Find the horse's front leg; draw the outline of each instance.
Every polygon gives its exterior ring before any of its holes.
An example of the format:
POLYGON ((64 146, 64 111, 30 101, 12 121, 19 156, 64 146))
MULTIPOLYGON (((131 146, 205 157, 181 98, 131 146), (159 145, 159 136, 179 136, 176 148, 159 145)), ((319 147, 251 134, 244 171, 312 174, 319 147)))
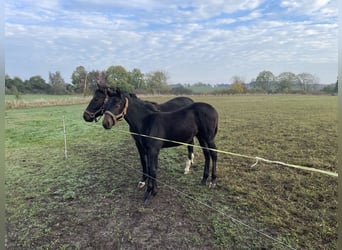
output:
POLYGON ((148 173, 147 184, 147 188, 144 195, 144 200, 145 204, 149 204, 153 198, 156 194, 157 183, 156 178, 157 178, 156 171, 158 164, 158 156, 159 150, 149 150, 147 153, 147 167, 148 173))
POLYGON ((137 187, 140 189, 144 188, 146 184, 147 174, 147 164, 146 153, 144 149, 141 144, 137 141, 136 140, 136 145, 139 153, 141 165, 142 166, 142 170, 143 172, 141 182, 140 180, 137 187))
MULTIPOLYGON (((194 163, 194 159, 193 146, 187 146, 188 150, 188 159, 186 161, 186 165, 184 170, 184 174, 188 174, 190 172, 190 168, 193 163, 194 163)), ((194 144, 194 140, 192 139, 190 143, 192 145, 194 144)))
POLYGON ((201 185, 206 185, 206 182, 209 175, 210 161, 210 153, 208 149, 207 150, 208 145, 206 141, 203 138, 199 137, 198 138, 199 142, 202 148, 203 153, 205 158, 205 164, 203 173, 203 177, 201 181, 201 185))

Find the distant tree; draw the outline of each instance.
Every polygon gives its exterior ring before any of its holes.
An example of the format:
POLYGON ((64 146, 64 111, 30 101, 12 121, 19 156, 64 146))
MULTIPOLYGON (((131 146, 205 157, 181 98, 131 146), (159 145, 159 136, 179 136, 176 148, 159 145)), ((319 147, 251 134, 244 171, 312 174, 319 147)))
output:
POLYGON ((178 95, 188 95, 193 94, 192 90, 184 87, 185 86, 175 86, 177 87, 173 87, 170 91, 171 94, 178 95))
POLYGON ((264 71, 260 72, 256 79, 254 83, 256 89, 259 89, 264 91, 268 93, 272 92, 274 88, 275 81, 275 77, 272 72, 268 71, 264 71))
POLYGON ((26 91, 25 83, 24 82, 21 78, 17 77, 14 77, 13 80, 10 76, 6 75, 5 78, 5 90, 7 90, 7 94, 14 94, 14 92, 23 93, 27 92, 26 91))
POLYGON ((297 75, 298 83, 300 87, 301 90, 305 92, 308 92, 312 90, 312 86, 319 83, 319 79, 313 75, 308 73, 302 73, 297 75))
POLYGON ((127 91, 131 91, 133 90, 133 86, 129 83, 129 74, 126 69, 122 66, 110 66, 106 71, 106 73, 108 85, 115 87, 119 87, 119 88, 127 91))
POLYGON ((129 73, 129 82, 134 88, 135 89, 146 89, 146 85, 144 77, 144 75, 140 70, 140 69, 135 68, 130 72, 129 73))
POLYGON ((163 71, 155 71, 147 74, 145 79, 147 86, 148 90, 152 92, 153 94, 167 92, 169 89, 168 82, 167 84, 168 78, 169 78, 167 73, 163 71))
POLYGON ((230 87, 231 93, 235 94, 239 94, 246 93, 246 91, 247 89, 245 84, 243 83, 232 83, 230 87))
POLYGON ((10 76, 6 74, 5 77, 5 94, 13 94, 12 91, 14 86, 13 81, 10 76))
POLYGON ((107 76, 106 71, 102 71, 96 70, 98 71, 94 71, 93 74, 95 78, 96 84, 97 84, 104 85, 102 86, 108 85, 107 78, 107 76))
MULTIPOLYGON (((69 93, 76 93, 75 88, 72 84, 66 84, 66 91, 69 93)), ((53 92, 51 90, 48 92, 53 92)))
POLYGON ((51 90, 52 94, 65 94, 67 93, 66 86, 65 82, 59 71, 57 71, 54 73, 49 72, 49 83, 51 86, 51 90))
POLYGON ((334 92, 337 93, 338 93, 338 80, 337 80, 335 85, 334 92))
POLYGON ((98 83, 102 85, 107 85, 106 76, 105 71, 101 71, 101 74, 98 70, 96 71, 92 70, 94 71, 88 72, 87 81, 87 86, 88 94, 89 94, 95 91, 97 87, 96 88, 97 84, 98 83), (99 82, 98 77, 100 75, 100 73, 102 77, 103 75, 103 80, 102 78, 99 82))
POLYGON ((230 86, 230 92, 234 94, 239 94, 246 93, 247 89, 246 85, 243 80, 239 77, 237 76, 232 77, 233 81, 231 85, 230 86))
POLYGON ((19 100, 21 96, 21 94, 16 87, 17 86, 13 86, 12 89, 12 94, 14 94, 16 100, 19 100))
POLYGON ((87 85, 87 72, 83 66, 77 66, 73 73, 71 77, 73 86, 74 86, 74 91, 77 93, 85 93, 87 88, 86 83, 87 85))
MULTIPOLYGON (((14 95, 15 95, 16 100, 20 99, 20 92, 19 92, 14 80, 8 75, 6 73, 5 78, 5 94, 14 95)), ((19 78, 18 78, 18 79, 22 80, 19 78)))
POLYGON ((192 85, 195 87, 212 87, 210 84, 202 83, 203 82, 198 82, 192 85))
POLYGON ((336 86, 336 84, 331 84, 324 86, 325 87, 321 90, 324 92, 332 95, 336 94, 335 90, 336 86))
POLYGON ((290 72, 283 72, 277 77, 276 90, 279 93, 289 93, 292 89, 293 85, 298 84, 298 79, 296 75, 294 73, 290 72))
POLYGON ((48 93, 51 87, 52 86, 46 83, 46 82, 41 76, 37 75, 37 76, 30 77, 30 78, 27 82, 28 87, 29 86, 31 94, 32 93, 48 93))

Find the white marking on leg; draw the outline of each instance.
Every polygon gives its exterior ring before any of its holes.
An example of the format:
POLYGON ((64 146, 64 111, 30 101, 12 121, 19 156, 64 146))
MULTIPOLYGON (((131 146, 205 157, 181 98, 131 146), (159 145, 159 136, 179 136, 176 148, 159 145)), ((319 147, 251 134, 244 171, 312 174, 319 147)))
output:
POLYGON ((141 181, 139 181, 138 186, 139 189, 141 189, 145 186, 145 182, 141 181))
POLYGON ((216 183, 210 182, 209 187, 210 188, 215 188, 216 187, 216 183))
POLYGON ((195 163, 194 162, 194 153, 192 153, 191 156, 191 164, 195 163))
POLYGON ((187 159, 186 161, 186 165, 184 170, 184 174, 188 174, 190 170, 191 162, 191 160, 187 159))

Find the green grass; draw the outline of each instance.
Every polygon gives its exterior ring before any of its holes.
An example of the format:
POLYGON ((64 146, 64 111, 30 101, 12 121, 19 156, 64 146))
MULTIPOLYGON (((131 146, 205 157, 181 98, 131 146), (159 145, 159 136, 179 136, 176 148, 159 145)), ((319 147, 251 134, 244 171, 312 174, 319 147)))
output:
MULTIPOLYGON (((336 249, 337 235, 337 178, 262 162, 252 169, 253 160, 222 154, 218 154, 218 187, 213 190, 198 185, 202 175, 204 160, 200 149, 195 149, 195 165, 188 176, 182 174, 185 157, 185 147, 170 148, 161 151, 158 170, 159 192, 155 207, 147 208, 140 207, 142 194, 133 190, 140 176, 138 155, 131 137, 127 134, 104 130, 100 124, 91 124, 83 122, 82 113, 86 104, 78 105, 43 107, 5 110, 6 138, 6 199, 7 243, 9 249, 58 249, 96 247, 95 243, 115 241, 121 247, 149 247, 141 239, 138 243, 136 228, 141 224, 146 233, 151 225, 155 225, 160 240, 159 247, 165 246, 162 238, 168 230, 169 243, 176 243, 175 247, 197 248, 201 246, 220 249, 256 249, 264 247, 268 249, 284 249, 282 245, 269 239, 231 219, 235 218, 257 229, 286 244, 299 249, 336 249), (170 215, 181 223, 186 218, 181 230, 182 236, 176 237, 178 230, 166 229, 154 217, 166 222, 172 228, 177 228, 177 223, 169 219, 170 215), (63 116, 66 123, 68 159, 64 160, 63 116), (170 200, 174 201, 168 207, 158 211, 159 206, 170 200), (188 195, 185 196, 173 191, 164 183, 188 195), (143 224, 146 219, 150 225, 143 224)), ((255 156, 337 172, 337 98, 329 96, 258 96, 192 97, 197 101, 205 101, 215 106, 219 114, 219 130, 216 141, 220 150, 255 156)), ((161 96, 148 98, 160 102, 168 98, 161 96)), ((118 127, 123 130, 128 130, 126 123, 122 122, 118 127)))

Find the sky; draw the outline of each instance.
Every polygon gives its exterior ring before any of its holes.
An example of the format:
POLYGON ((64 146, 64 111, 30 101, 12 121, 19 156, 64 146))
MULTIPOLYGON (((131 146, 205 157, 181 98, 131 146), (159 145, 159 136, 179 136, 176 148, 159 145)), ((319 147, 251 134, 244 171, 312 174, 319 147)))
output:
POLYGON ((122 65, 128 72, 138 67, 144 74, 158 70, 168 73, 170 84, 183 83, 195 83, 199 82, 213 84, 230 83, 235 76, 247 82, 255 78, 264 70, 270 71, 276 76, 283 72, 308 73, 315 75, 324 85, 336 82, 338 70, 338 15, 337 0, 163 0, 40 0, 4 0, 5 19, 5 73, 12 77, 17 76, 24 80, 40 74, 47 82, 49 73, 59 71, 66 82, 71 82, 71 75, 77 66, 84 66, 87 71, 98 70, 105 70, 110 66, 122 65))

